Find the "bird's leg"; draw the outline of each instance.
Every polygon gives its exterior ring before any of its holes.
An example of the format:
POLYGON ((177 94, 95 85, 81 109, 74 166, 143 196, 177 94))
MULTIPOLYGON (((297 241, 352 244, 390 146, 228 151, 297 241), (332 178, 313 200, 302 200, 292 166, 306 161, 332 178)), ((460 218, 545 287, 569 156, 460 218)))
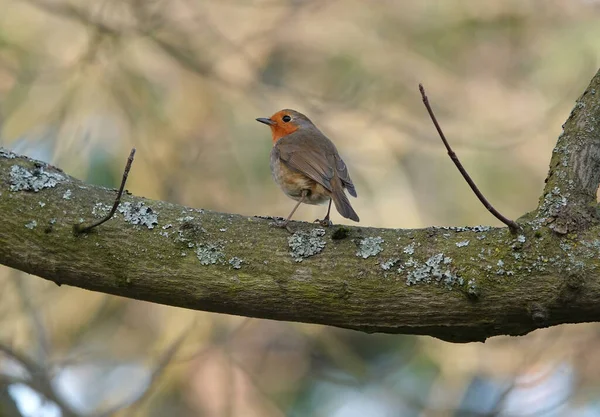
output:
POLYGON ((303 190, 302 193, 301 198, 298 202, 294 207, 290 214, 288 216, 285 221, 275 224, 279 227, 284 228, 289 232, 294 233, 289 229, 288 224, 291 218, 301 203, 304 201, 308 194, 308 190, 303 190))
POLYGON ((321 226, 326 227, 328 227, 332 225, 332 223, 330 220, 330 212, 332 203, 332 199, 331 198, 328 206, 328 210, 326 215, 324 219, 321 220, 317 219, 313 222, 318 222, 321 226))

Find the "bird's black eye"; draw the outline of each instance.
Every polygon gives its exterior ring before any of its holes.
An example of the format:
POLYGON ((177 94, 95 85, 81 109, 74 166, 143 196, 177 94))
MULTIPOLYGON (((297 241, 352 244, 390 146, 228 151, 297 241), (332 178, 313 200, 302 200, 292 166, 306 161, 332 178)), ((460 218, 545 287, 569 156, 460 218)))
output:
POLYGON ((292 121, 291 120, 291 117, 289 115, 285 115, 282 117, 282 121, 287 123, 288 122, 292 121))

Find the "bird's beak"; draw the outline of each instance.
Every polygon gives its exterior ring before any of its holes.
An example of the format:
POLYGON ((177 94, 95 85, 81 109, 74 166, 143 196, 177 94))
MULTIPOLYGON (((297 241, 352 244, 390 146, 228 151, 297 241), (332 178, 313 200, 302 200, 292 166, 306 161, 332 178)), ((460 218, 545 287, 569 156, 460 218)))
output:
POLYGON ((268 118, 257 118, 256 121, 260 122, 267 125, 272 126, 276 124, 276 122, 268 118))

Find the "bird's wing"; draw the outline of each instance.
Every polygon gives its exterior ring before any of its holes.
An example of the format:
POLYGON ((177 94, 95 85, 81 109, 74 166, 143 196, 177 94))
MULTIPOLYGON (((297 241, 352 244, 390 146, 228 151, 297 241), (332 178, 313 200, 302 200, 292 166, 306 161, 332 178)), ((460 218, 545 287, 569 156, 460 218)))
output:
POLYGON ((326 149, 319 152, 318 142, 308 135, 300 137, 296 132, 284 137, 277 142, 275 146, 281 160, 290 167, 301 172, 330 191, 332 191, 332 186, 331 182, 335 175, 334 168, 334 164, 331 160, 334 155, 326 149))
POLYGON ((345 163, 340 156, 336 153, 335 157, 337 174, 342 182, 342 183, 353 197, 357 197, 357 193, 352 181, 350 177, 345 163))

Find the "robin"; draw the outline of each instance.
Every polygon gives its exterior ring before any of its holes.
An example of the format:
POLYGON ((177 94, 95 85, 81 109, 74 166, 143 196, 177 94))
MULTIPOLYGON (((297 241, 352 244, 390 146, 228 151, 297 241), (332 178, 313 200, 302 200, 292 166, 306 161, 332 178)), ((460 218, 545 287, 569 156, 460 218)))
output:
POLYGON ((272 134, 273 146, 270 156, 270 165, 273 178, 287 196, 298 201, 287 218, 280 226, 286 228, 291 218, 301 203, 317 205, 329 202, 327 213, 323 220, 314 220, 324 226, 329 226, 331 203, 333 201, 338 212, 344 217, 358 222, 359 218, 350 203, 343 189, 347 189, 351 196, 357 197, 356 191, 348 172, 346 165, 340 156, 334 144, 304 115, 294 110, 285 109, 276 113, 269 118, 257 118, 256 120, 269 126, 272 134))

